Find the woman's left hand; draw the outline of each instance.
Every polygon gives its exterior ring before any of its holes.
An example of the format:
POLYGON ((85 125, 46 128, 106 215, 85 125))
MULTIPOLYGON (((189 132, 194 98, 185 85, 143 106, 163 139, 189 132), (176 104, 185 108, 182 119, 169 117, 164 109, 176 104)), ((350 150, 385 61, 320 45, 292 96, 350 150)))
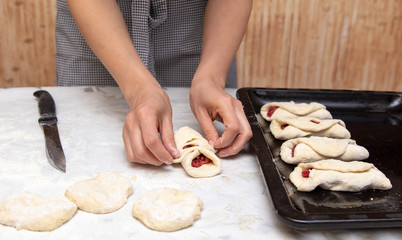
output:
POLYGON ((205 134, 207 140, 217 149, 219 149, 219 156, 224 157, 237 154, 251 138, 252 134, 250 126, 244 112, 241 102, 224 91, 224 89, 216 84, 213 81, 197 79, 197 81, 193 81, 190 91, 190 103, 192 111, 199 122, 205 134), (225 129, 221 137, 219 136, 213 121, 218 120, 224 124, 225 129))

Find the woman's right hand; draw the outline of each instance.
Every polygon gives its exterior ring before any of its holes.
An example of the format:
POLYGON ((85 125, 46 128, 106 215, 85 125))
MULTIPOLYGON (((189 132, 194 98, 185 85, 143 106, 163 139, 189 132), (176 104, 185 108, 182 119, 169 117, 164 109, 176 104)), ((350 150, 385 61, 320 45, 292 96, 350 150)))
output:
POLYGON ((111 74, 118 84, 130 106, 130 110, 126 118, 123 130, 123 137, 127 156, 129 161, 146 164, 160 165, 164 163, 169 164, 180 154, 175 145, 172 123, 172 112, 169 98, 143 63, 132 42, 120 9, 115 0, 88 0, 84 1, 78 0, 67 0, 71 12, 79 29, 91 48, 111 74))
POLYGON ((179 158, 180 156, 175 144, 172 120, 172 110, 169 97, 158 84, 148 84, 136 90, 134 96, 127 99, 130 106, 130 110, 126 117, 123 129, 123 138, 125 146, 125 150, 129 161, 139 163, 156 165, 171 164, 174 158, 179 158))

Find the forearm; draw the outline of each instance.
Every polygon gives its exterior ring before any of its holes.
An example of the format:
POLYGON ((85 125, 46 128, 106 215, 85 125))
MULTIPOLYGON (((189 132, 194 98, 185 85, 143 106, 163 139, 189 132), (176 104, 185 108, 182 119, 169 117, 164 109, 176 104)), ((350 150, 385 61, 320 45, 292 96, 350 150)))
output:
POLYGON ((141 60, 132 42, 119 7, 115 0, 67 0, 71 12, 78 27, 91 48, 111 74, 118 84, 130 105, 130 97, 144 84, 157 84, 141 60))
POLYGON ((197 79, 215 79, 218 83, 220 87, 224 87, 228 70, 239 46, 246 30, 249 17, 251 12, 252 0, 209 0, 206 8, 204 25, 202 51, 200 64, 195 77, 193 81, 197 81, 197 79))

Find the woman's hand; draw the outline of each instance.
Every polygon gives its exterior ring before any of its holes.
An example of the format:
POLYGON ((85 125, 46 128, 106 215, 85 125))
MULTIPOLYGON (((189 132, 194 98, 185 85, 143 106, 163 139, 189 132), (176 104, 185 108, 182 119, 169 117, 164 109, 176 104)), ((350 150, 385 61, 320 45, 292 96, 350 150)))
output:
POLYGON ((224 157, 238 153, 249 140, 252 136, 251 129, 243 110, 242 103, 224 91, 225 83, 228 71, 246 29, 252 6, 252 1, 236 0, 210 0, 207 4, 204 21, 203 39, 200 63, 192 81, 190 92, 190 102, 192 110, 199 122, 205 134, 207 139, 215 148, 220 149, 219 156, 224 157), (220 121, 224 124, 225 130, 220 138, 213 123, 214 119, 220 121))
POLYGON ((127 115, 123 129, 123 138, 125 146, 125 150, 129 161, 145 164, 160 165, 164 163, 171 164, 174 158, 180 157, 175 144, 172 122, 172 111, 169 98, 162 88, 153 84, 149 84, 145 87, 141 88, 129 102, 130 106, 130 111, 127 115))
POLYGON ((216 149, 220 149, 219 154, 220 157, 224 157, 236 154, 242 149, 252 136, 251 128, 245 115, 243 109, 241 102, 225 92, 223 88, 215 84, 216 81, 211 81, 208 79, 197 79, 197 81, 193 81, 190 91, 190 104, 193 112, 200 124, 206 136, 206 138, 216 149), (218 120, 224 124, 225 130, 220 138, 213 122, 214 120, 218 120))
POLYGON ((160 165, 164 163, 170 164, 179 153, 175 146, 172 122, 172 113, 169 98, 156 81, 141 60, 132 42, 120 9, 115 0, 88 0, 84 1, 76 0, 67 0, 71 12, 82 34, 94 52, 111 74, 118 84, 130 106, 130 111, 127 115, 123 130, 123 137, 127 156, 130 161, 146 164, 160 165))

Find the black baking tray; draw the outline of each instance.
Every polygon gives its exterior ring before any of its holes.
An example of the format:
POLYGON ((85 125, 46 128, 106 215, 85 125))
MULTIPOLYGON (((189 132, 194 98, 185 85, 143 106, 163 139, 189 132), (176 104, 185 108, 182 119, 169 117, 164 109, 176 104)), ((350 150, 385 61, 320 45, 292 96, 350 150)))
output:
POLYGON ((253 134, 252 145, 256 153, 266 185, 269 191, 276 213, 280 220, 290 227, 303 230, 328 229, 379 228, 402 227, 402 93, 365 91, 339 90, 276 89, 252 88, 242 88, 237 91, 237 97, 243 104, 245 113, 251 126, 253 134), (298 192, 289 179, 289 175, 295 166, 285 163, 280 159, 279 150, 283 141, 275 139, 270 132, 269 123, 262 118, 259 113, 261 107, 268 102, 279 102, 277 101, 312 102, 318 102, 324 104, 331 113, 334 118, 343 120, 353 139, 360 145, 366 147, 371 156, 365 161, 372 163, 388 177, 393 185, 392 189, 387 191, 375 190, 366 190, 359 192, 337 192, 325 190, 318 188, 311 192, 298 192))

